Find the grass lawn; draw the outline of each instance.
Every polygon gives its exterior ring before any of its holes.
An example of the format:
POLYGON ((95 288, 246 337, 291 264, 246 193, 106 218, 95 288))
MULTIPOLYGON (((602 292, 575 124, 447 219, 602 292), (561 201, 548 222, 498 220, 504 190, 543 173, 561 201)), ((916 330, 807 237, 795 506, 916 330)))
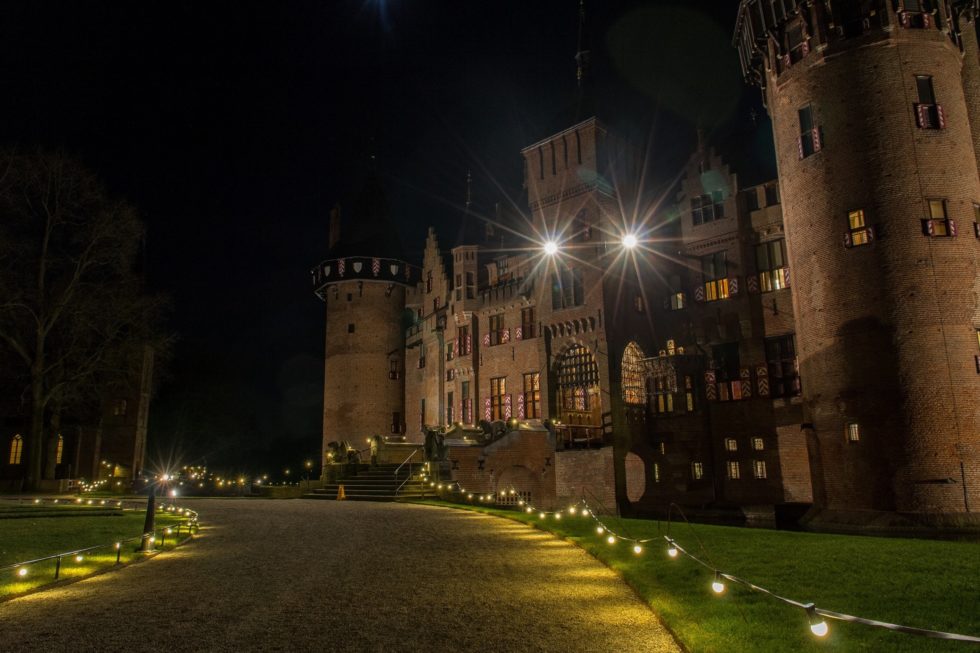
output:
MULTIPOLYGON (((670 535, 679 545, 722 571, 740 577, 790 599, 814 603, 820 608, 903 625, 980 636, 980 542, 952 542, 805 533, 679 523, 673 522, 670 535)), ((610 529, 636 539, 654 538, 638 556, 625 541, 610 545, 596 533, 596 523, 590 518, 565 516, 559 521, 514 511, 432 501, 423 503, 460 507, 518 519, 571 540, 616 571, 646 600, 690 651, 878 651, 901 652, 978 650, 977 644, 931 639, 827 619, 831 633, 820 640, 810 633, 805 612, 729 582, 725 594, 718 596, 711 591, 712 573, 684 556, 669 559, 662 537, 667 527, 665 522, 604 518, 610 529)))
MULTIPOLYGON (((49 507, 44 512, 25 505, 24 511, 34 514, 14 519, 0 519, 0 567, 63 552, 101 545, 98 549, 82 554, 81 560, 71 557, 62 558, 58 579, 79 578, 113 566, 116 562, 115 542, 141 536, 145 515, 142 511, 126 511, 108 515, 101 512, 85 516, 50 516, 51 511, 63 510, 75 512, 72 508, 49 507)), ((25 592, 53 581, 56 565, 54 559, 27 566, 27 576, 20 576, 17 570, 0 570, 0 597, 25 592)), ((155 521, 158 543, 166 528, 176 529, 179 520, 174 514, 158 513, 155 521)), ((138 557, 135 551, 138 541, 121 545, 120 562, 127 563, 138 557)), ((165 541, 166 548, 170 548, 177 540, 172 533, 165 541)))

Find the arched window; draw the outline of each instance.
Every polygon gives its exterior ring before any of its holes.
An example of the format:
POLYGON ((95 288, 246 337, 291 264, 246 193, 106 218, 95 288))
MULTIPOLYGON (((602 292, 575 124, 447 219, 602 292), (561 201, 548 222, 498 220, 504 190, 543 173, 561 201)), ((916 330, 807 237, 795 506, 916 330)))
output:
MULTIPOLYGON (((559 403, 563 416, 572 413, 587 414, 596 413, 595 417, 598 418, 597 412, 600 408, 598 367, 592 352, 584 346, 575 345, 564 354, 558 366, 558 381, 559 403)), ((582 419, 586 415, 577 415, 582 419)))
POLYGON ((642 360, 644 356, 642 351, 635 342, 630 342, 626 347, 623 354, 621 369, 621 382, 623 401, 628 405, 643 405, 645 401, 645 389, 642 360))
POLYGON ((62 463, 64 444, 64 437, 60 435, 58 436, 55 460, 56 465, 62 463))
POLYGON ((23 439, 21 435, 17 433, 14 437, 11 443, 10 451, 9 464, 13 465, 17 465, 21 463, 23 446, 23 439))

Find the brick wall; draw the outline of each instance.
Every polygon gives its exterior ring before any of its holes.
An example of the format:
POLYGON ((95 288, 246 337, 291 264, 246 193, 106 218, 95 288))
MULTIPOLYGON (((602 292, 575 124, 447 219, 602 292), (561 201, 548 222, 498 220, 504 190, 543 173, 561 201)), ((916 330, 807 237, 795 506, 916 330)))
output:
POLYGON ((556 469, 554 442, 546 430, 521 430, 510 432, 500 439, 485 446, 450 446, 451 478, 468 491, 476 493, 503 492, 513 489, 519 492, 531 492, 531 502, 536 506, 548 510, 554 509, 556 505, 555 487, 556 469))
POLYGON ((560 504, 572 504, 585 497, 594 510, 602 510, 608 513, 616 513, 616 489, 615 485, 613 451, 612 446, 599 449, 558 451, 555 458, 556 482, 556 493, 560 504))

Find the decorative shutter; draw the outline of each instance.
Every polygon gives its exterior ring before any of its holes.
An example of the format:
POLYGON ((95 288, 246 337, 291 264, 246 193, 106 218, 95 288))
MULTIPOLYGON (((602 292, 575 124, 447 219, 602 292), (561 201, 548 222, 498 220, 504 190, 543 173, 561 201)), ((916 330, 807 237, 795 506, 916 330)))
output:
POLYGON ((372 258, 372 272, 374 277, 378 277, 381 269, 381 263, 379 258, 372 258))
POLYGON ((484 333, 483 341, 483 345, 487 347, 490 346, 490 334, 489 332, 485 334, 484 333))
POLYGON ((953 237, 957 237, 957 229, 955 221, 952 219, 947 219, 947 232, 949 236, 953 237))
POLYGON ((461 342, 460 338, 457 338, 454 342, 454 356, 460 356, 461 354, 460 348, 461 344, 461 342))
POLYGON ((767 365, 757 365, 756 372, 758 395, 761 397, 770 397, 770 388, 767 365))
POLYGON ((876 232, 874 226, 868 226, 865 228, 867 233, 867 238, 869 243, 874 241, 876 237, 876 232))
POLYGON ((509 342, 510 340, 510 330, 511 329, 507 328, 502 331, 501 338, 501 344, 505 344, 509 342))
POLYGON ((729 296, 734 297, 738 295, 739 291, 739 285, 737 277, 733 277, 729 279, 729 296))
POLYGON ((924 13, 922 15, 923 23, 923 27, 927 29, 931 27, 931 15, 924 13))
POLYGON ((929 219, 925 219, 927 220, 923 220, 923 233, 928 236, 935 236, 935 229, 933 221, 929 219))
POLYGON ((751 294, 757 294, 760 292, 759 287, 759 279, 757 275, 748 275, 746 278, 746 282, 747 292, 751 294))
POLYGON ((782 271, 785 287, 790 287, 791 283, 791 271, 789 267, 784 267, 782 271))
POLYGON ((517 418, 522 420, 525 419, 525 402, 523 393, 519 393, 518 396, 517 418))
POLYGON ((510 419, 512 415, 512 394, 508 394, 504 396, 504 415, 505 419, 510 419))
POLYGON ((749 368, 743 368, 740 370, 741 388, 741 395, 743 399, 751 398, 752 394, 751 372, 749 368))
POLYGON ((491 421, 491 399, 489 396, 485 398, 484 413, 485 418, 487 421, 491 421))
POLYGON ((694 297, 695 301, 700 302, 705 302, 705 294, 703 286, 698 286, 694 291, 694 297))
POLYGON ((935 106, 937 114, 938 120, 938 129, 946 129, 946 119, 944 111, 941 105, 937 104, 935 106))
POLYGON ((716 372, 713 370, 706 370, 704 374, 705 384, 705 392, 707 400, 712 401, 717 400, 716 372))
POLYGON ((902 27, 908 28, 910 23, 909 13, 904 11, 900 11, 898 15, 902 27))
POLYGON ((791 65, 791 59, 789 54, 787 54, 782 56, 782 60, 783 66, 788 69, 791 65))
POLYGON ((851 248, 853 244, 852 241, 852 236, 850 231, 844 232, 844 238, 843 240, 845 248, 851 248))
POLYGON ((798 158, 801 160, 805 158, 803 140, 802 134, 797 138, 798 152, 798 158))
POLYGON ((472 339, 470 335, 467 335, 466 340, 466 354, 470 354, 472 351, 472 339))
POLYGON ((522 332, 522 327, 516 327, 515 330, 515 340, 519 340, 518 341, 522 340, 523 333, 522 332))
POLYGON ((808 55, 810 51, 810 49, 809 38, 803 42, 801 49, 802 50, 802 54, 804 57, 808 55))
POLYGON ((345 274, 345 267, 346 269, 345 259, 342 258, 338 260, 338 273, 342 278, 345 274))
POLYGON ((818 152, 822 149, 822 145, 821 132, 819 127, 815 127, 811 129, 814 152, 818 152))
POLYGON ((919 128, 925 128, 929 127, 928 110, 927 105, 921 104, 915 104, 916 119, 916 123, 919 128))

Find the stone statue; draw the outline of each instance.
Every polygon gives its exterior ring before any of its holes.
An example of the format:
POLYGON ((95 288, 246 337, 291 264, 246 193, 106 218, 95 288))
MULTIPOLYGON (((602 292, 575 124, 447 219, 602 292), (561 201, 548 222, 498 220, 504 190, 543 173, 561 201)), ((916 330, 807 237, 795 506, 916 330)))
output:
POLYGON ((449 446, 445 444, 445 435, 441 430, 429 427, 425 427, 425 438, 424 451, 426 460, 433 461, 442 461, 447 459, 449 446))

